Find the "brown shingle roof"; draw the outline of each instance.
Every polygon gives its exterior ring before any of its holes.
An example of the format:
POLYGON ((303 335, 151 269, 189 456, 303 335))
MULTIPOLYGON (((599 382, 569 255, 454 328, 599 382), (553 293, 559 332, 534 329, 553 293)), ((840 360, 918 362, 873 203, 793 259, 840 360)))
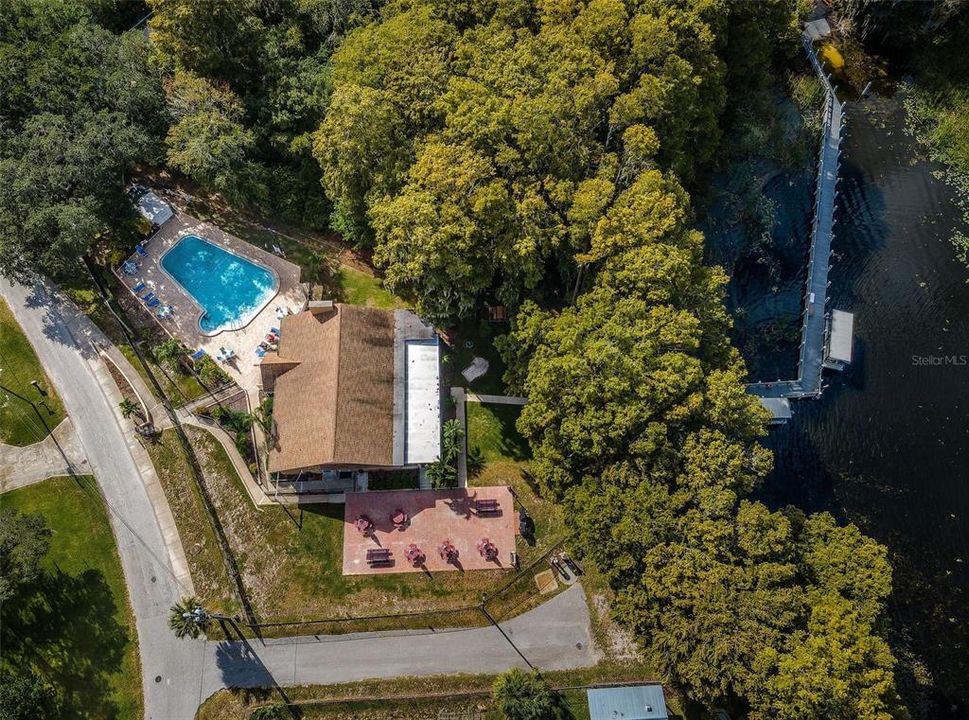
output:
POLYGON ((294 367, 275 377, 274 419, 276 442, 270 453, 270 472, 290 473, 317 467, 392 466, 393 418, 394 318, 393 312, 348 305, 336 305, 333 310, 319 313, 306 312, 282 318, 279 355, 273 362, 286 361, 296 363, 294 367))

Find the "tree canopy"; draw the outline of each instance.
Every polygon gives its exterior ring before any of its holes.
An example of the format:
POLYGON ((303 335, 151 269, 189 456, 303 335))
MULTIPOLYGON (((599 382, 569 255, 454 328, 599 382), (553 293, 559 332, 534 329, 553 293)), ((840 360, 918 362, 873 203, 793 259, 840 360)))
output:
POLYGON ((519 668, 513 668, 498 677, 493 683, 492 694, 504 720, 555 720, 559 715, 552 691, 547 682, 534 671, 526 672, 519 668))
MULTIPOLYGON (((324 185, 335 206, 334 225, 359 245, 371 247, 391 289, 413 299, 423 315, 440 322, 470 316, 480 299, 490 293, 512 307, 554 285, 571 286, 578 262, 594 262, 615 249, 611 230, 597 225, 616 200, 648 168, 659 168, 647 178, 661 200, 646 216, 655 233, 683 218, 664 215, 663 202, 682 209, 683 203, 670 195, 683 190, 660 171, 673 171, 681 182, 690 182, 715 153, 726 95, 726 34, 721 32, 737 12, 732 3, 604 0, 551 2, 417 2, 388 2, 378 21, 354 30, 333 56, 333 102, 315 138, 315 154, 323 167, 324 185)), ((784 3, 771 2, 743 8, 766 22, 748 24, 750 32, 774 39, 791 28, 791 14, 777 11, 784 3)), ((755 45, 762 56, 751 65, 768 65, 775 44, 765 41, 755 45)))
POLYGON ((36 270, 60 276, 76 270, 79 260, 106 231, 123 232, 132 210, 123 193, 126 175, 133 163, 159 160, 160 141, 166 122, 159 75, 149 63, 144 38, 137 31, 117 35, 97 23, 91 6, 80 2, 40 3, 15 0, 0 5, 0 164, 0 271, 8 275, 24 276, 36 270))
POLYGON ((13 510, 4 510, 0 515, 0 604, 14 597, 19 588, 32 582, 39 577, 41 570, 40 562, 47 554, 50 542, 51 531, 42 515, 25 515, 13 510))
POLYGON ((249 205, 313 229, 327 227, 330 207, 319 186, 321 170, 312 155, 311 132, 317 127, 329 106, 331 89, 329 55, 347 31, 374 14, 374 0, 280 0, 272 3, 255 0, 149 0, 152 49, 171 78, 165 87, 175 122, 167 136, 168 162, 210 191, 218 192, 235 204, 249 205), (191 98, 208 98, 209 103, 185 102, 191 98))

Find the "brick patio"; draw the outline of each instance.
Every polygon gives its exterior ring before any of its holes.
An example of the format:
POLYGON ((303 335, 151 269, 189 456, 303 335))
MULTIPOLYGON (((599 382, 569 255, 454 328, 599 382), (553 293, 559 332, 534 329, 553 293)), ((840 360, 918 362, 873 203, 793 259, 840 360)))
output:
POLYGON ((495 569, 509 569, 518 525, 513 496, 506 485, 464 489, 413 491, 383 491, 346 494, 344 535, 343 575, 495 569), (381 566, 370 566, 367 561, 367 550, 385 547, 391 551, 391 562, 381 566), (439 555, 438 548, 444 539, 449 539, 458 551, 458 565, 446 563, 439 555), (498 547, 498 558, 490 563, 478 553, 477 545, 482 538, 487 538, 498 547), (405 551, 411 543, 418 545, 427 557, 423 566, 415 567, 405 558, 405 551), (492 499, 498 501, 498 512, 478 516, 474 509, 476 499, 492 499), (376 527, 371 536, 363 536, 353 523, 362 514, 367 515, 376 527), (410 524, 403 530, 395 530, 391 518, 396 509, 402 509, 410 518, 410 524))
POLYGON ((305 304, 305 296, 299 284, 301 270, 298 266, 231 235, 213 225, 177 211, 144 246, 147 256, 132 255, 129 259, 139 264, 138 270, 131 275, 119 274, 123 283, 130 291, 141 280, 147 287, 139 295, 152 291, 167 305, 173 306, 175 313, 162 320, 155 319, 169 334, 176 337, 192 350, 202 348, 214 358, 222 347, 235 351, 236 359, 223 367, 245 389, 252 390, 260 383, 255 348, 271 329, 279 325, 275 308, 287 308, 297 313, 305 304), (261 311, 244 327, 236 330, 226 330, 214 336, 205 336, 199 329, 198 322, 202 309, 159 265, 160 257, 180 239, 189 234, 197 235, 274 271, 279 281, 277 293, 261 311))

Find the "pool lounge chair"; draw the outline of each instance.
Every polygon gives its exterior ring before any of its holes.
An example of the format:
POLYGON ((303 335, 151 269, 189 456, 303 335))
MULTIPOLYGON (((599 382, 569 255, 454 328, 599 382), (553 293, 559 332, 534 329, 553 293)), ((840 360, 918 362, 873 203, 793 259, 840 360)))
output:
POLYGON ((132 288, 132 292, 139 293, 144 290, 146 286, 144 281, 140 281, 132 288))
POLYGON ((140 244, 136 244, 135 249, 138 255, 143 257, 147 256, 147 252, 141 244, 139 243, 140 244))
POLYGON ((155 297, 146 304, 149 309, 152 309, 156 307, 161 304, 161 300, 157 297, 155 297))
POLYGON ((265 351, 262 347, 256 347, 255 349, 255 353, 259 358, 265 357, 266 353, 266 349, 265 351))
POLYGON ((153 292, 148 292, 147 294, 141 297, 141 300, 146 303, 150 302, 155 296, 153 292))
POLYGON ((206 355, 206 351, 204 349, 200 349, 193 353, 190 357, 193 362, 196 362, 206 355))
POLYGON ((275 328, 271 328, 271 333, 277 336, 277 338, 280 334, 280 330, 281 329, 273 327, 275 328))

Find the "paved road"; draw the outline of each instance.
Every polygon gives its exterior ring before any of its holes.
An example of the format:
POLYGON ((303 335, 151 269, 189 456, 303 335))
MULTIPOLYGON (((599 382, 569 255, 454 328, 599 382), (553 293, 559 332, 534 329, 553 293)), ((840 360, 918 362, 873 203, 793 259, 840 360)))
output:
POLYGON ((96 477, 109 510, 136 622, 141 654, 146 717, 155 720, 175 720, 193 717, 197 705, 205 643, 176 641, 167 626, 168 608, 190 588, 176 573, 171 553, 167 552, 163 525, 154 512, 143 471, 128 445, 131 433, 121 427, 111 393, 118 391, 90 341, 105 339, 85 316, 42 283, 27 288, 0 279, 0 291, 27 335, 63 401, 88 460, 88 468, 96 477))
MULTIPOLYGON (((0 289, 59 392, 108 505, 137 626, 141 658, 146 719, 155 720, 191 720, 199 704, 218 688, 345 682, 359 679, 456 672, 496 672, 524 662, 501 633, 493 627, 448 631, 296 637, 258 643, 177 641, 167 627, 168 607, 191 589, 190 581, 178 567, 181 562, 174 551, 168 509, 149 462, 145 467, 140 447, 120 421, 118 391, 90 341, 108 342, 89 320, 48 285, 14 286, 0 277, 0 289)), ((537 667, 547 668, 586 667, 598 660, 591 643, 588 612, 582 589, 576 585, 549 602, 501 626, 537 667)))
MULTIPOLYGON (((306 636, 246 643, 207 643, 202 693, 206 697, 222 687, 259 687, 350 682, 368 679, 455 673, 497 673, 514 666, 528 667, 510 642, 493 626, 471 629, 385 633, 361 633, 339 636, 306 636)), ((501 625, 502 629, 534 666, 547 670, 592 666, 598 661, 598 654, 592 645, 587 607, 581 586, 575 585, 541 606, 501 625)))

